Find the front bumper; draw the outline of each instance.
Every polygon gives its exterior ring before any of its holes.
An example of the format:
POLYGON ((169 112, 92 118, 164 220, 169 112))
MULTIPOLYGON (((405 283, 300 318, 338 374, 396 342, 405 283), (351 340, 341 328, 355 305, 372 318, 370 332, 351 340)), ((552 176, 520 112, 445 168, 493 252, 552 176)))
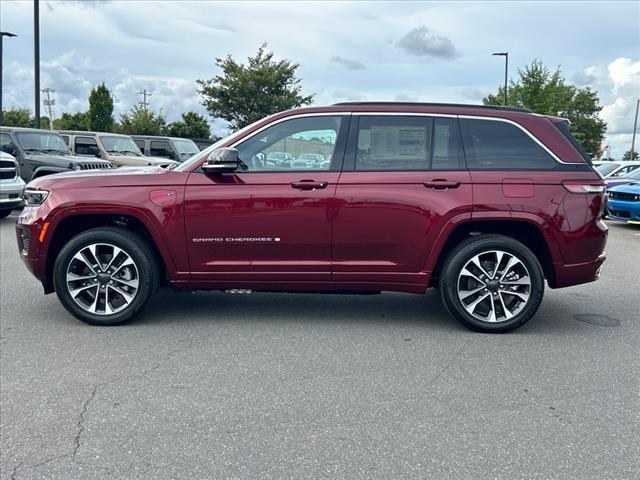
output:
POLYGON ((607 204, 607 216, 612 219, 632 223, 636 223, 640 222, 640 201, 629 201, 613 199, 608 199, 607 204))
POLYGON ((0 210, 3 210, 21 207, 23 204, 23 195, 25 183, 19 176, 10 180, 4 180, 0 181, 0 210))

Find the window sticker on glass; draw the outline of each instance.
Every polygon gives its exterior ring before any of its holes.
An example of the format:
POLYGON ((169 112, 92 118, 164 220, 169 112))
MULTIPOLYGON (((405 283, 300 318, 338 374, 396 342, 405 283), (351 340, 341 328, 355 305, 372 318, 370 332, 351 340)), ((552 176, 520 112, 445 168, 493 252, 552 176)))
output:
POLYGON ((427 153, 427 131, 426 127, 417 127, 409 126, 405 127, 385 126, 371 126, 370 131, 371 159, 376 160, 396 160, 400 161, 413 160, 419 161, 426 159, 427 153))

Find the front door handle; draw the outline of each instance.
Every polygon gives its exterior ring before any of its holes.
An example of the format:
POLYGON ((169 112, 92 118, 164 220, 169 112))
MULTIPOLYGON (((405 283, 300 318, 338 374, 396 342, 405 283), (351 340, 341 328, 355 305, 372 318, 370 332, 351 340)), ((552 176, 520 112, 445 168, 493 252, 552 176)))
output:
POLYGON ((312 180, 302 180, 298 182, 293 182, 290 184, 292 188, 308 191, 318 189, 322 189, 327 188, 328 182, 319 182, 312 180))
POLYGON ((431 188, 437 190, 442 190, 458 188, 462 183, 458 181, 449 181, 442 179, 436 179, 429 182, 424 182, 424 186, 427 188, 431 188))

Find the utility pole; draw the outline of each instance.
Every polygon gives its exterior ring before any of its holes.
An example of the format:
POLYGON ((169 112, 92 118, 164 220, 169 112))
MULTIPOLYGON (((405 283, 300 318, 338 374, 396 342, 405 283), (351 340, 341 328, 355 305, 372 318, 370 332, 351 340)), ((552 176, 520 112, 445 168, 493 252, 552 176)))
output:
POLYGON ((640 107, 640 99, 637 100, 636 108, 634 124, 632 136, 632 139, 630 155, 630 160, 634 160, 635 144, 635 140, 637 127, 638 115, 638 111, 640 107))
POLYGON ((52 108, 55 104, 55 99, 51 99, 50 95, 56 92, 55 90, 47 87, 41 90, 44 95, 45 93, 47 98, 43 100, 43 104, 48 107, 49 117, 49 125, 51 131, 52 129, 53 119, 52 108))
POLYGON ((148 110, 149 102, 147 101, 147 97, 149 97, 153 95, 145 89, 142 90, 144 91, 138 92, 138 94, 143 96, 143 100, 139 103, 146 112, 148 110))
POLYGON ((40 128, 40 49, 39 26, 39 0, 34 0, 34 63, 35 85, 35 128, 40 128))
POLYGON ((504 105, 507 106, 508 100, 508 57, 509 53, 507 52, 498 52, 491 54, 494 56, 504 56, 505 58, 505 65, 504 86, 504 105))
POLYGON ((2 73, 3 51, 3 41, 5 36, 10 38, 11 37, 16 37, 17 35, 10 32, 0 31, 0 125, 2 125, 3 114, 2 99, 3 88, 2 85, 2 73))

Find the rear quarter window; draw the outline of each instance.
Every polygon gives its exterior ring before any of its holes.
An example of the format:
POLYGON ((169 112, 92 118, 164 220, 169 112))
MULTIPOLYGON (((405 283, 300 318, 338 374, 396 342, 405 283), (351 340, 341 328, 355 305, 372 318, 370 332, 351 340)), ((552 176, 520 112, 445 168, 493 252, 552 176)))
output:
POLYGON ((491 170, 554 169, 558 164, 553 157, 532 138, 519 127, 505 121, 460 118, 460 125, 468 169, 491 170))

